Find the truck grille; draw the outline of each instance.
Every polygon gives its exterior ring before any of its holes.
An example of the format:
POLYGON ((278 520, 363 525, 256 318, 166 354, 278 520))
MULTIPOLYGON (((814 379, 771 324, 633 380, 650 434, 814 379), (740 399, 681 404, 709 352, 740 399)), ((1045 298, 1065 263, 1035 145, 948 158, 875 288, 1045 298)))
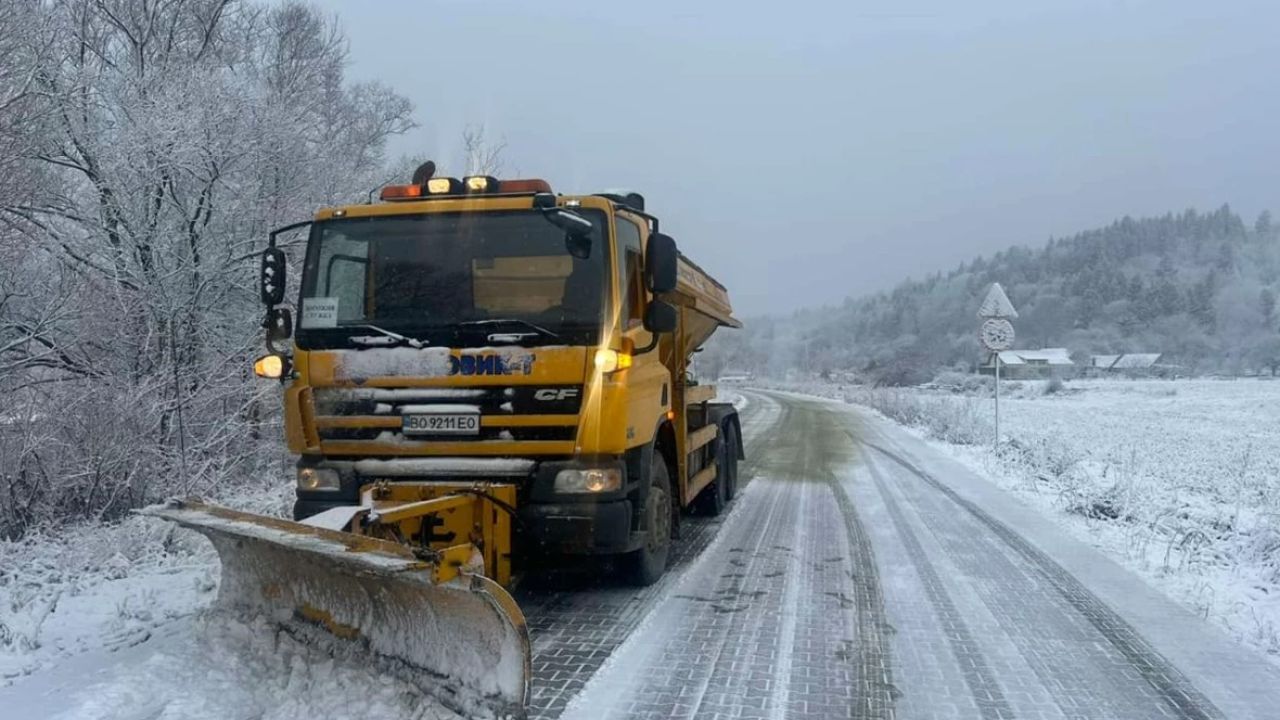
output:
MULTIPOLYGON (((576 426, 555 426, 553 427, 482 427, 479 434, 462 437, 449 437, 450 440, 532 441, 543 440, 572 441, 576 433, 576 426)), ((398 429, 390 428, 359 428, 323 427, 318 430, 320 440, 356 440, 401 442, 404 437, 398 429)), ((430 441, 435 438, 423 436, 414 436, 410 439, 421 441, 430 441)))
POLYGON ((462 443, 479 441, 538 442, 549 450, 554 446, 571 445, 577 433, 577 416, 582 404, 582 385, 570 386, 532 386, 463 388, 314 388, 313 395, 318 436, 321 441, 341 443, 353 452, 364 452, 359 443, 393 443, 419 447, 438 442, 462 443), (477 435, 439 437, 402 435, 399 422, 406 407, 428 404, 445 412, 451 404, 467 410, 480 409, 482 425, 477 435), (520 416, 541 416, 547 422, 531 425, 520 416))
POLYGON ((428 403, 434 405, 457 404, 465 406, 479 406, 482 415, 577 414, 581 407, 582 385, 566 386, 531 386, 472 388, 315 388, 313 395, 317 414, 324 416, 358 415, 362 416, 383 415, 400 416, 402 406, 428 403))

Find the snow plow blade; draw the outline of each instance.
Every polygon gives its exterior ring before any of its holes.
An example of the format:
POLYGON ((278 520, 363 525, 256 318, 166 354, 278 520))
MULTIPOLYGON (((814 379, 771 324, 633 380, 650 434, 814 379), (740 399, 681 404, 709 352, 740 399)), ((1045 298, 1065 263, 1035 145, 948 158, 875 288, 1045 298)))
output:
POLYGON ((531 653, 525 618, 508 591, 486 576, 461 571, 456 560, 420 556, 409 547, 394 542, 234 510, 193 500, 175 501, 138 511, 200 532, 212 541, 222 564, 221 582, 215 607, 238 616, 263 616, 304 640, 343 652, 343 647, 369 654, 379 667, 406 680, 451 709, 467 716, 524 717, 530 688, 531 653))

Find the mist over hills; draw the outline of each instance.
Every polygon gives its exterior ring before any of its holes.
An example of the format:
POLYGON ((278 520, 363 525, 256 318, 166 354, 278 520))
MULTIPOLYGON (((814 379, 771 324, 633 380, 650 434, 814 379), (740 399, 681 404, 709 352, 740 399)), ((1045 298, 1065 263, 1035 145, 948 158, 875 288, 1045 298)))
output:
POLYGON ((1016 348, 1067 347, 1078 361, 1093 353, 1160 352, 1164 362, 1181 366, 1187 373, 1270 371, 1280 366, 1280 320, 1276 306, 1280 265, 1280 230, 1266 211, 1249 224, 1226 205, 1207 213, 1192 210, 1139 219, 1124 217, 1107 226, 1048 241, 1039 247, 1015 246, 988 257, 978 257, 947 272, 904 281, 890 290, 847 300, 839 306, 800 311, 789 316, 750 319, 744 331, 720 333, 700 359, 702 372, 713 377, 727 368, 777 376, 791 369, 821 373, 853 371, 875 381, 894 384, 924 381, 943 368, 974 369, 984 356, 977 338, 976 310, 990 282, 1001 282, 1018 310, 1016 348))

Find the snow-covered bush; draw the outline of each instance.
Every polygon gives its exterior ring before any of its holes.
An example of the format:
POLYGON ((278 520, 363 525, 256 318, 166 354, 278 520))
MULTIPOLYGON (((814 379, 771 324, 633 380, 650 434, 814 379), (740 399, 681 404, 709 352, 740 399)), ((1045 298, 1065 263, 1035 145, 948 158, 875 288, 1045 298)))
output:
MULTIPOLYGON (((34 528, 18 540, 0 540, 0 687, 10 674, 20 674, 53 655, 101 646, 118 647, 143 640, 152 627, 192 610, 194 601, 207 600, 216 588, 218 568, 212 546, 199 535, 163 521, 132 515, 114 523, 83 522, 34 528)), ((226 488, 215 494, 219 502, 246 511, 282 516, 289 512, 293 488, 281 471, 257 489, 226 488)))
POLYGON ((978 395, 990 395, 994 388, 994 377, 973 373, 950 371, 939 373, 926 387, 947 391, 955 394, 978 395))
POLYGON ((970 398, 957 398, 926 395, 909 389, 887 388, 859 388, 846 394, 846 400, 873 408, 890 418, 906 425, 924 428, 930 436, 955 444, 968 445, 991 441, 994 431, 990 421, 980 409, 977 401, 970 398))

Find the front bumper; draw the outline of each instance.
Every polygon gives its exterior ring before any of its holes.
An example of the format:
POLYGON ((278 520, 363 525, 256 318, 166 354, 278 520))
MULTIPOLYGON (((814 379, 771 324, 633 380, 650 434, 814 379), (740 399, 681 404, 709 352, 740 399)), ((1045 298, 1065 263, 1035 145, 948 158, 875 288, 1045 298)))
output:
MULTIPOLYGON (((531 463, 529 471, 516 476, 479 477, 471 473, 451 473, 444 469, 431 475, 399 474, 391 476, 381 473, 366 475, 359 472, 355 462, 333 461, 304 456, 299 462, 299 467, 322 467, 337 469, 342 479, 337 491, 298 491, 293 510, 294 518, 300 520, 332 508, 359 503, 359 487, 378 480, 394 482, 470 482, 485 481, 517 484, 520 488, 518 501, 515 545, 524 553, 543 555, 585 555, 626 553, 639 548, 643 540, 632 531, 636 520, 633 503, 635 487, 628 479, 618 491, 597 493, 558 494, 554 490, 554 478, 563 469, 612 466, 619 468, 626 475, 624 462, 616 458, 548 460, 531 463)), ((459 458, 459 466, 467 466, 471 459, 459 458)))
POLYGON ((547 503, 530 503, 519 508, 522 531, 533 546, 526 549, 545 555, 620 554, 639 548, 639 541, 633 542, 631 529, 632 519, 632 503, 626 499, 620 501, 553 504, 547 503))

